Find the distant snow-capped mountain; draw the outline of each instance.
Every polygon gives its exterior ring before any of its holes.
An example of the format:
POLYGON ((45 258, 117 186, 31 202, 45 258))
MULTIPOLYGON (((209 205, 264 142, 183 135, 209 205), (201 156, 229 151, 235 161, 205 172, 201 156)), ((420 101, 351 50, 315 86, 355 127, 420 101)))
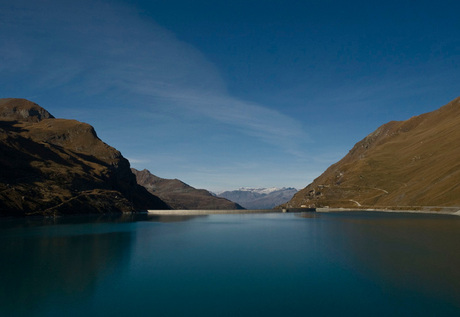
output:
POLYGON ((284 187, 282 188, 273 187, 267 188, 255 188, 243 187, 237 190, 238 191, 245 191, 257 193, 262 194, 269 194, 276 191, 284 190, 289 189, 284 187))
POLYGON ((222 197, 237 203, 247 209, 269 209, 273 208, 290 200, 297 191, 297 189, 293 188, 279 188, 275 187, 265 188, 250 188, 244 187, 237 190, 221 192, 222 193, 217 194, 218 197, 222 197))

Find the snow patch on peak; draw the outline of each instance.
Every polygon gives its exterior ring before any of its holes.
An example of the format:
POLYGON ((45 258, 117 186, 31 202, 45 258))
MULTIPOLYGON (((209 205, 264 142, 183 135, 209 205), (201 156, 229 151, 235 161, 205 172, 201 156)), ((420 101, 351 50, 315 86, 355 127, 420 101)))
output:
POLYGON ((267 194, 267 195, 274 192, 282 190, 292 189, 294 188, 287 188, 283 187, 283 188, 274 187, 264 188, 253 188, 243 187, 237 190, 239 191, 243 191, 252 192, 260 194, 267 194))
POLYGON ((242 187, 234 190, 224 190, 216 192, 214 194, 218 196, 224 193, 244 192, 248 192, 263 195, 269 195, 272 193, 280 191, 289 191, 293 190, 297 191, 297 189, 290 187, 284 187, 280 188, 278 187, 260 188, 246 187, 242 187))

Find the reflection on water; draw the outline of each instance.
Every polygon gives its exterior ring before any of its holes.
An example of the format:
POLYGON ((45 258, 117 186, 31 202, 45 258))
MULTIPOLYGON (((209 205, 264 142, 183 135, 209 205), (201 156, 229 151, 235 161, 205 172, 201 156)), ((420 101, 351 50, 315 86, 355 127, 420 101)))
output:
POLYGON ((116 216, 5 220, 0 220, 0 316, 229 316, 332 316, 352 314, 356 316, 454 316, 460 314, 460 217, 357 212, 353 213, 316 213, 186 216, 153 216, 148 214, 116 216))
POLYGON ((144 221, 161 222, 165 223, 170 222, 182 222, 191 220, 199 218, 205 218, 208 216, 206 215, 189 215, 191 216, 183 215, 144 215, 136 219, 138 221, 144 221))
POLYGON ((371 278, 378 282, 382 290, 388 289, 391 293, 393 285, 408 293, 419 293, 428 296, 433 296, 443 301, 451 303, 460 307, 460 218, 455 216, 422 215, 402 214, 387 214, 377 213, 367 214, 358 213, 350 215, 340 214, 334 215, 336 222, 331 222, 330 230, 335 230, 338 239, 336 243, 340 245, 340 258, 346 259, 356 272, 363 278, 371 278))
POLYGON ((299 213, 295 213, 293 214, 297 217, 304 218, 318 218, 322 215, 320 213, 312 212, 301 212, 299 213))
POLYGON ((7 221, 12 225, 9 229, 5 228, 6 222, 2 223, 0 238, 2 242, 0 249, 0 316, 7 316, 22 313, 26 316, 32 312, 39 312, 45 305, 53 305, 53 301, 59 301, 61 305, 91 297, 97 283, 106 276, 122 269, 127 262, 132 241, 130 232, 110 232, 107 228, 95 233, 91 228, 99 220, 94 218, 95 223, 83 224, 89 220, 83 217, 70 219, 37 219, 36 221, 27 219, 21 225, 21 221, 17 220, 7 221), (66 224, 58 226, 48 224, 52 222, 60 222, 66 224))

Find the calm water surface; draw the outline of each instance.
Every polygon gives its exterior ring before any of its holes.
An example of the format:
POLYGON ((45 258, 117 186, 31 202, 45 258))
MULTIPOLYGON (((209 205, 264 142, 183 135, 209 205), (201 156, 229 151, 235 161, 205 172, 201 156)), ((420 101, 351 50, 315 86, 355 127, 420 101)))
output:
POLYGON ((349 213, 328 213, 224 215, 189 217, 154 217, 146 215, 111 217, 78 217, 53 219, 0 220, 0 316, 300 316, 460 316, 460 217, 452 216, 353 212, 349 213))

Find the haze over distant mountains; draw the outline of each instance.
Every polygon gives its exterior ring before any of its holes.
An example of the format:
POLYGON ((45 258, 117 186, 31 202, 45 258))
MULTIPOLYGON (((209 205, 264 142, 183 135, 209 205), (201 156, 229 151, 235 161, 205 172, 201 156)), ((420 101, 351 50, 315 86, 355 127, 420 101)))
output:
POLYGON ((155 176, 145 169, 141 171, 131 168, 132 171, 136 177, 138 184, 145 187, 150 193, 158 196, 174 209, 183 209, 187 210, 191 209, 200 210, 245 209, 236 203, 224 198, 214 196, 209 191, 202 189, 196 189, 177 179, 166 179, 155 176))
POLYGON ((237 190, 221 192, 216 195, 220 197, 226 198, 239 204, 247 209, 270 209, 281 204, 285 203, 290 200, 297 191, 297 189, 293 188, 278 188, 275 187, 271 188, 241 188, 237 190))
POLYGON ((405 121, 393 121, 383 125, 356 144, 344 158, 331 166, 320 176, 299 192, 284 206, 289 207, 320 207, 324 206, 337 207, 404 207, 419 208, 423 206, 460 206, 460 97, 437 110, 413 117, 405 121))

